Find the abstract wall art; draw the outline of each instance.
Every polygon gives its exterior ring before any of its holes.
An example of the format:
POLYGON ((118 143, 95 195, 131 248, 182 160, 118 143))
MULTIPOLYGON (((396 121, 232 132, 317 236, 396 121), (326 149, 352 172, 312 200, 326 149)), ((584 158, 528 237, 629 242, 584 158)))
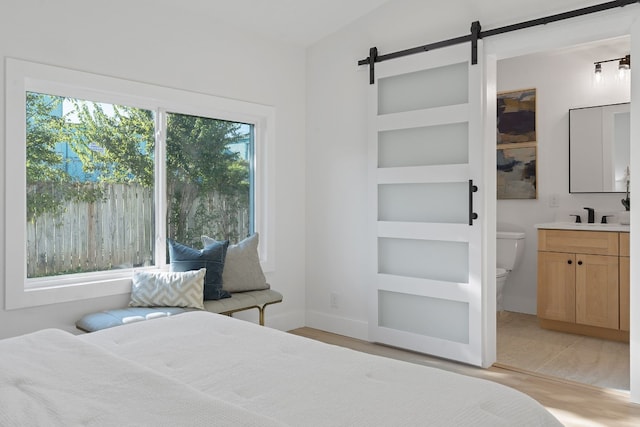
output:
POLYGON ((526 89, 524 90, 512 91, 499 93, 497 97, 497 129, 498 127, 497 142, 498 145, 505 144, 531 142, 537 141, 536 134, 536 89, 526 89))
POLYGON ((497 93, 497 199, 537 199, 536 177, 537 173, 537 144, 536 119, 536 88, 497 93))
POLYGON ((536 162, 536 146, 529 146, 527 147, 498 148, 497 153, 497 193, 498 199, 537 199, 537 194, 536 177, 537 173, 536 162))

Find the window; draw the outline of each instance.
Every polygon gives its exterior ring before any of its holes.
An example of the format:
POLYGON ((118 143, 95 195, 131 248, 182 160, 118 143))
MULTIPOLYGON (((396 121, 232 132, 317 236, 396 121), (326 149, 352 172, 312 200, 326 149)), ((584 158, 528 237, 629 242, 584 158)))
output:
POLYGON ((155 115, 153 111, 114 104, 99 103, 47 94, 26 92, 26 279, 155 265, 154 256, 154 190, 155 115))
POLYGON ((273 268, 272 210, 268 143, 273 135, 273 108, 264 106, 78 72, 10 59, 7 63, 7 136, 6 180, 12 184, 7 188, 6 231, 6 257, 7 309, 129 292, 132 268, 164 268, 166 264, 166 237, 197 247, 203 234, 236 242, 257 230, 261 235, 261 260, 266 271, 273 268))
POLYGON ((254 125, 174 113, 166 113, 166 124, 167 213, 168 237, 195 247, 199 245, 203 234, 220 240, 228 239, 233 244, 253 233, 253 177, 254 125))

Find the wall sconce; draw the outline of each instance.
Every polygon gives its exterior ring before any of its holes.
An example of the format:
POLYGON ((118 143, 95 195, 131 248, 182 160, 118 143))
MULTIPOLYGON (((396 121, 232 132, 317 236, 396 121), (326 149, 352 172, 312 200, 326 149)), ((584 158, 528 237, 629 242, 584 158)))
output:
POLYGON ((602 67, 601 63, 595 63, 595 68, 594 79, 596 84, 599 84, 602 80, 602 67))
POLYGON ((627 80, 630 73, 630 54, 624 57, 605 60, 594 62, 595 69, 594 72, 594 83, 599 84, 604 80, 602 64, 605 63, 618 61, 618 65, 617 76, 619 80, 627 80))
POLYGON ((629 75, 630 71, 630 55, 626 55, 624 58, 620 58, 619 62, 618 73, 618 77, 622 80, 626 78, 629 75))

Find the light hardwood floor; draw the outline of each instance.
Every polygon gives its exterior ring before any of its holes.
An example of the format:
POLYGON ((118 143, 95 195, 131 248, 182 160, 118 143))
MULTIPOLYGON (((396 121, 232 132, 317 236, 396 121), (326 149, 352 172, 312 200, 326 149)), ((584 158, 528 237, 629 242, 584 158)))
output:
POLYGON ((547 330, 540 328, 536 316, 504 311, 497 316, 497 362, 502 365, 606 388, 611 388, 622 391, 629 391, 630 362, 629 355, 629 344, 625 343, 547 330))
POLYGON ((488 369, 481 369, 408 351, 363 341, 310 328, 301 328, 289 332, 302 336, 355 350, 423 365, 435 367, 500 383, 524 392, 540 402, 567 427, 587 426, 628 427, 640 426, 640 406, 629 403, 628 393, 610 389, 605 389, 551 377, 540 373, 527 372, 514 368, 495 366, 488 369))

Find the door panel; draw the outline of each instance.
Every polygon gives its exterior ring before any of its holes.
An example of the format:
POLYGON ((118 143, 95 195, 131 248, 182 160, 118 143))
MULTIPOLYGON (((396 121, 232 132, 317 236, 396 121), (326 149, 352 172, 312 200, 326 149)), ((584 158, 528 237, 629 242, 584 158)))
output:
POLYGON ((471 214, 483 215, 479 194, 482 190, 483 167, 482 110, 483 73, 480 65, 471 65, 469 45, 461 45, 378 64, 376 68, 376 84, 371 85, 369 147, 370 229, 370 246, 375 255, 371 257, 370 318, 370 340, 482 366, 483 317, 482 302, 482 230, 471 214), (480 190, 473 193, 474 185, 480 190))
POLYGON ((443 66, 425 69, 418 71, 391 75, 378 80, 378 111, 380 115, 418 110, 444 106, 464 104, 468 102, 468 64, 464 61, 443 66), (426 92, 430 96, 423 96, 426 92))
POLYGON ((388 328, 461 343, 468 344, 468 318, 469 314, 468 303, 423 296, 414 297, 404 293, 384 291, 380 291, 379 296, 379 317, 381 326, 388 328), (436 326, 443 322, 447 324, 449 328, 440 328, 436 326))
POLYGON ((586 255, 576 254, 576 323, 607 328, 618 329, 619 321, 618 257, 612 256, 586 255))
POLYGON ((378 139, 378 168, 417 166, 426 166, 448 164, 466 164, 468 160, 468 124, 463 122, 440 125, 391 130, 379 132, 378 139))
POLYGON ((464 182, 445 183, 425 183, 383 184, 378 186, 378 217, 379 221, 428 222, 435 223, 456 223, 463 224, 468 222, 468 183, 464 182))
POLYGON ((464 262, 469 258, 467 242, 456 242, 432 240, 387 238, 378 238, 379 246, 378 250, 379 258, 378 264, 380 273, 401 276, 427 279, 458 283, 466 283, 468 279, 468 265, 464 262))
POLYGON ((538 258, 537 310, 539 318, 569 322, 575 322, 575 302, 576 292, 575 288, 576 276, 575 262, 576 258, 575 254, 569 253, 538 251, 538 258))

